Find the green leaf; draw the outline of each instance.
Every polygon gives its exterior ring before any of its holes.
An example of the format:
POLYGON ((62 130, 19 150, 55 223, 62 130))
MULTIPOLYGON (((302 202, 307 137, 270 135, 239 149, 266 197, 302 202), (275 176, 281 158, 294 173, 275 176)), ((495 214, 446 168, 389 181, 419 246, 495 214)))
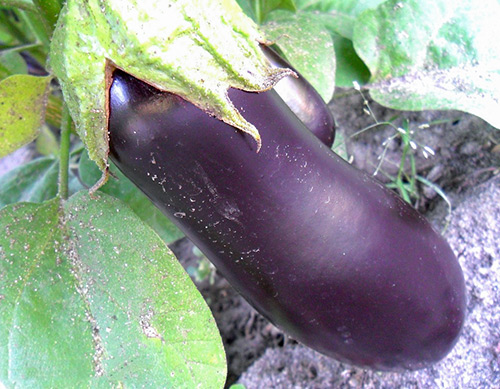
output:
MULTIPOLYGON (((122 172, 110 161, 110 171, 115 178, 111 178, 100 190, 121 200, 131 207, 138 216, 154 230, 163 239, 165 243, 169 244, 183 237, 183 233, 164 215, 153 204, 122 172)), ((90 188, 100 179, 100 171, 96 165, 89 159, 88 155, 85 151, 81 157, 79 165, 79 172, 82 182, 90 188)))
POLYGON ((57 22, 58 16, 62 7, 63 0, 33 0, 33 2, 36 6, 37 10, 42 17, 38 15, 40 19, 42 19, 47 26, 49 34, 51 34, 57 22))
POLYGON ((258 9, 258 14, 260 15, 259 19, 262 23, 262 21, 267 21, 268 16, 272 11, 279 10, 285 10, 293 12, 297 10, 294 0, 254 0, 253 3, 255 3, 254 8, 258 9))
POLYGON ((386 0, 295 0, 298 9, 312 11, 318 11, 318 19, 332 32, 338 34, 343 37, 352 40, 353 30, 357 18, 364 10, 375 8, 386 0))
POLYGON ((41 126, 44 122, 45 108, 51 77, 38 77, 27 75, 14 75, 5 79, 0 82, 0 157, 4 156, 35 139, 41 126))
POLYGON ((34 11, 35 9, 32 0, 2 0, 1 5, 4 6, 13 7, 22 9, 30 11, 34 11))
POLYGON ((55 199, 40 205, 29 203, 7 207, 0 211, 0 228, 5 234, 0 235, 0 272, 2 279, 0 286, 0 383, 7 387, 75 387, 74 383, 89 382, 93 374, 93 330, 86 315, 86 301, 80 297, 76 288, 77 284, 69 259, 63 253, 64 232, 59 227, 59 201, 55 199))
POLYGON ((330 101, 333 95, 335 84, 335 71, 336 67, 335 54, 332 38, 326 29, 317 22, 315 13, 301 12, 293 13, 285 11, 275 11, 269 15, 268 20, 262 27, 268 38, 276 43, 289 61, 314 87, 326 102, 330 101))
POLYGON ((106 171, 108 150, 107 137, 107 94, 111 72, 116 67, 160 89, 177 94, 229 124, 252 135, 259 145, 261 141, 258 131, 252 124, 246 121, 229 99, 226 91, 231 87, 251 91, 267 90, 283 77, 292 73, 287 69, 272 68, 258 45, 263 39, 254 22, 246 16, 235 2, 214 0, 158 0, 143 2, 132 0, 85 1, 69 0, 61 12, 51 45, 50 65, 61 84, 64 96, 79 134, 89 150, 89 155, 102 171, 106 171))
POLYGON ((38 203, 55 197, 57 193, 58 173, 59 164, 57 159, 51 158, 39 158, 12 170, 4 175, 0 177, 0 208, 13 203, 25 201, 38 203))
POLYGON ((261 0, 261 4, 264 6, 266 11, 270 12, 277 9, 292 11, 293 12, 297 10, 296 3, 295 5, 295 0, 261 0))
POLYGON ((339 12, 354 18, 367 9, 374 8, 388 0, 295 0, 297 8, 305 10, 317 10, 325 13, 330 12, 339 12))
POLYGON ((26 63, 22 57, 18 52, 7 51, 5 52, 0 52, 0 81, 7 77, 14 74, 27 74, 27 67, 26 63))
POLYGON ((12 74, 10 70, 3 64, 2 64, 0 60, 0 81, 12 74))
POLYGON ((364 10, 375 8, 386 0, 296 0, 297 7, 302 10, 306 10, 315 13, 316 23, 321 23, 330 33, 334 42, 335 53, 336 57, 336 72, 335 81, 337 86, 344 87, 352 87, 354 81, 362 85, 368 81, 370 76, 369 70, 356 53, 352 44, 353 30, 357 18, 364 10))
POLYGON ((43 125, 41 129, 38 137, 36 140, 36 148, 39 153, 45 156, 57 155, 59 152, 59 143, 55 134, 47 125, 43 125))
POLYGON ((253 0, 236 0, 238 4, 244 13, 254 21, 257 22, 257 17, 252 6, 253 0))
POLYGON ((215 388, 223 386, 225 379, 225 360, 221 340, 210 312, 201 296, 173 255, 159 238, 121 202, 101 193, 95 193, 95 200, 85 192, 80 192, 62 204, 57 198, 42 204, 25 203, 9 206, 0 211, 0 228, 5 234, 0 235, 0 360, 0 384, 9 387, 136 387, 140 386, 190 388, 198 387, 215 388))
POLYGON ((266 18, 269 13, 275 10, 280 9, 294 12, 298 9, 295 4, 295 0, 236 0, 236 1, 246 15, 250 17, 259 24, 263 22, 266 18))
MULTIPOLYGON (((59 164, 59 159, 52 157, 42 157, 14 169, 0 177, 0 209, 7 205, 19 202, 29 202, 40 203, 53 198, 57 195, 58 186, 59 164)), ((71 169, 68 174, 69 184, 69 193, 72 194, 84 188, 71 169)))
POLYGON ((337 34, 332 34, 334 44, 336 60, 336 75, 335 80, 336 86, 343 87, 352 87, 354 81, 361 85, 366 84, 370 78, 370 71, 356 53, 351 40, 345 38, 337 34))
POLYGON ((400 1, 392 0, 380 5, 377 9, 367 11, 360 16, 356 24, 354 35, 354 48, 368 66, 372 75, 370 89, 371 96, 380 103, 396 109, 406 110, 441 109, 457 109, 480 116, 494 126, 500 129, 500 117, 497 112, 500 102, 500 47, 494 38, 500 35, 500 3, 496 0, 475 1, 471 0, 406 0, 400 1))
POLYGON ((335 135, 335 138, 334 143, 331 148, 335 153, 348 162, 349 162, 350 158, 349 152, 348 152, 346 143, 345 138, 343 133, 339 131, 337 131, 335 135))

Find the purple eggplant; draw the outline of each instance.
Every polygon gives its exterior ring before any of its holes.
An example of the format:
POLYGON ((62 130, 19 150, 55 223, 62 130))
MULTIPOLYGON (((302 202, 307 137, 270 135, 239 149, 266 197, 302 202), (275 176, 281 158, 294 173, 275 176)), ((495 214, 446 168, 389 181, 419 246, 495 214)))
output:
POLYGON ((262 137, 262 148, 259 153, 252 138, 206 113, 176 95, 161 92, 117 70, 110 92, 110 110, 109 129, 111 159, 205 254, 234 287, 260 312, 277 326, 302 343, 326 355, 357 365, 386 370, 420 368, 442 359, 455 344, 463 325, 466 299, 463 274, 456 258, 448 244, 418 212, 382 185, 344 161, 313 135, 273 90, 263 93, 251 93, 230 89, 229 96, 248 121, 258 128, 262 137))
POLYGON ((290 68, 297 74, 298 78, 290 76, 284 78, 275 85, 274 89, 306 126, 324 143, 329 147, 333 145, 335 134, 335 126, 332 113, 323 99, 310 83, 295 69, 276 52, 270 46, 261 45, 261 49, 273 66, 281 68, 290 68))

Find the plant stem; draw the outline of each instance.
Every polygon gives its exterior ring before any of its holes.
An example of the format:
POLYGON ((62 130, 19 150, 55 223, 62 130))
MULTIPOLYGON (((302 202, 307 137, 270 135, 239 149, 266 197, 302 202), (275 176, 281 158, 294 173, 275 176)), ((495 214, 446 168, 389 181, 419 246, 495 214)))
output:
POLYGON ((405 201, 411 204, 411 200, 403 182, 403 177, 405 162, 408 151, 410 147, 409 145, 405 143, 403 149, 400 166, 399 169, 396 181, 398 187, 401 195, 405 201))
POLYGON ((70 146, 71 124, 72 123, 68 108, 64 105, 62 116, 61 130, 60 143, 60 155, 59 178, 59 184, 58 193, 61 199, 66 200, 68 197, 68 178, 70 146))
POLYGON ((34 48, 40 47, 41 43, 27 43, 29 44, 24 44, 16 46, 8 47, 1 49, 0 48, 0 53, 3 54, 15 52, 19 52, 26 51, 30 50, 34 48))
POLYGON ((254 2, 254 11, 257 21, 256 19, 258 25, 262 23, 262 19, 261 8, 260 0, 254 2))

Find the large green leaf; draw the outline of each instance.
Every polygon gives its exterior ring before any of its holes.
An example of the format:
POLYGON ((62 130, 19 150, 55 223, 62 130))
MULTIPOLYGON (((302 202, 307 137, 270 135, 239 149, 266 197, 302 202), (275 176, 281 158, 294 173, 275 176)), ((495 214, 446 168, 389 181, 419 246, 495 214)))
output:
POLYGON ((386 0, 296 0, 297 8, 304 10, 317 11, 320 16, 321 20, 329 30, 338 34, 348 39, 352 40, 354 25, 358 16, 364 11, 368 9, 375 8, 386 0))
POLYGON ((0 211, 0 229, 6 233, 0 236, 0 386, 53 388, 84 387, 138 387, 213 388, 222 387, 225 380, 225 360, 221 340, 209 309, 183 269, 160 238, 121 202, 101 193, 96 193, 93 198, 86 192, 80 192, 63 203, 57 198, 41 204, 26 203, 8 206, 0 211))
POLYGON ((38 203, 55 197, 57 190, 59 164, 57 159, 51 158, 39 158, 12 170, 0 177, 0 208, 12 203, 24 201, 34 202, 38 203))
POLYGON ((36 6, 37 12, 42 16, 38 18, 41 19, 48 25, 49 32, 51 33, 55 27, 59 14, 65 0, 33 0, 33 2, 36 6))
MULTIPOLYGON (((336 61, 336 69, 335 82, 336 86, 347 87, 352 87, 354 81, 362 85, 368 81, 370 76, 369 70, 356 53, 353 47, 352 40, 354 26, 357 18, 364 10, 376 7, 385 0, 296 0, 297 8, 308 11, 314 15, 315 21, 314 23, 323 25, 330 33, 334 42, 336 61)), ((290 31, 290 34, 301 34, 300 30, 290 31)))
POLYGON ((41 126, 44 120, 46 100, 49 90, 50 77, 38 77, 27 75, 14 75, 5 79, 0 82, 0 157, 6 155, 20 147, 32 141, 36 137, 41 126))
MULTIPOLYGON (((110 161, 110 170, 113 176, 100 190, 121 200, 131 207, 138 216, 158 233, 159 236, 168 244, 182 237, 183 233, 164 215, 153 204, 121 171, 110 161)), ((80 159, 79 170, 80 178, 85 185, 92 187, 100 178, 100 171, 93 161, 89 159, 88 155, 85 151, 80 159)))
POLYGON ((500 102, 500 47, 495 37, 500 36, 500 2, 496 0, 475 1, 471 0, 389 0, 374 10, 366 10, 357 20, 354 33, 354 48, 372 72, 371 96, 382 104, 401 110, 446 109, 457 109, 478 115, 500 129, 500 118, 498 114, 500 102))
POLYGON ((94 345, 93 340, 93 329, 86 317, 87 312, 86 301, 78 296, 77 282, 68 257, 63 254, 64 231, 59 228, 59 204, 57 200, 53 200, 41 205, 29 203, 7 207, 0 211, 0 228, 7 233, 0 235, 0 383, 7 387, 75 387, 74 383, 90 382, 93 372, 94 345))
POLYGON ((327 103, 332 99, 335 84, 335 53, 332 39, 329 33, 316 19, 316 15, 308 12, 299 12, 295 13, 284 11, 274 11, 269 15, 268 20, 262 27, 268 38, 276 43, 289 61, 315 88, 327 103))

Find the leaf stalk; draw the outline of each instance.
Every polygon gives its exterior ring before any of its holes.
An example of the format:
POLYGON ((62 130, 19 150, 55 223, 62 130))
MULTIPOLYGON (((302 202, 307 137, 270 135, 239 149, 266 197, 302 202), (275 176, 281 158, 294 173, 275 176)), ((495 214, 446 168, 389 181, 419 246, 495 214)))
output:
POLYGON ((72 122, 70 114, 68 109, 65 104, 63 108, 61 128, 60 145, 60 157, 58 191, 59 197, 65 201, 68 197, 68 184, 69 164, 70 144, 71 128, 72 122))

